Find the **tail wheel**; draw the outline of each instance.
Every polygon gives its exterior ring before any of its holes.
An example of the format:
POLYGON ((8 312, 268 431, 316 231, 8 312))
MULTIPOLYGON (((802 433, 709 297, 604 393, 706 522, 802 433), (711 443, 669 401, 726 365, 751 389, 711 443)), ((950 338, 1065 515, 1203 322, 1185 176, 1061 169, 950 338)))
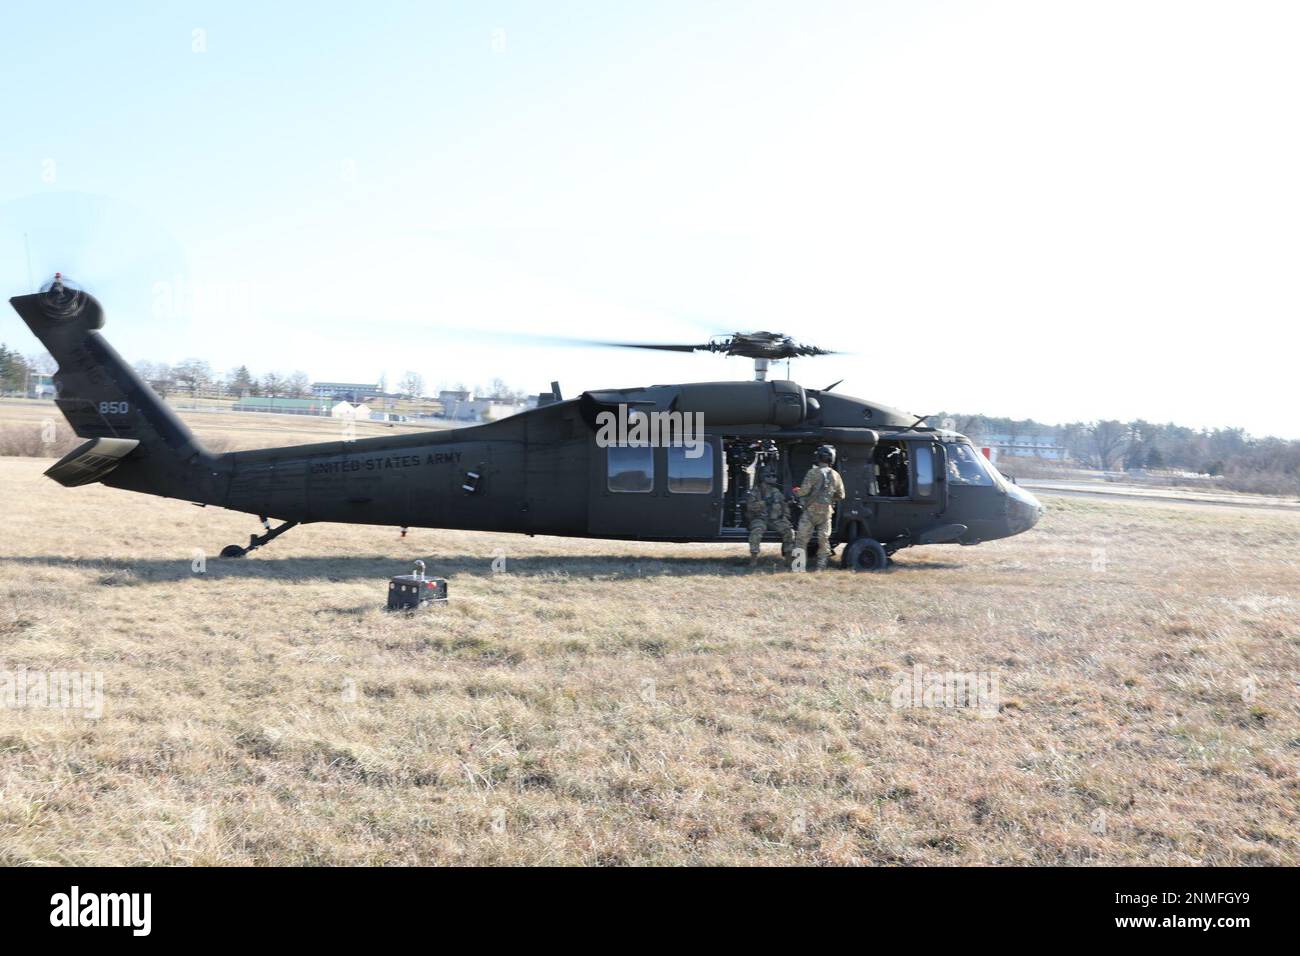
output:
POLYGON ((889 560, 883 545, 877 540, 870 538, 857 538, 846 547, 843 556, 843 566, 854 572, 880 573, 887 569, 889 560))

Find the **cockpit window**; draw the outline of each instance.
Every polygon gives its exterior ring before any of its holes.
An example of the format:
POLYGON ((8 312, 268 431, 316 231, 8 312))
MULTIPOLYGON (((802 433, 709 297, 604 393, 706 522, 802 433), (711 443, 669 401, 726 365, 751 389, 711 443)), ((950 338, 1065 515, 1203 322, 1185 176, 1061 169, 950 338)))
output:
POLYGON ((948 456, 948 479, 951 484, 971 486, 990 486, 994 483, 989 471, 990 464, 970 445, 963 442, 954 442, 946 445, 948 456))

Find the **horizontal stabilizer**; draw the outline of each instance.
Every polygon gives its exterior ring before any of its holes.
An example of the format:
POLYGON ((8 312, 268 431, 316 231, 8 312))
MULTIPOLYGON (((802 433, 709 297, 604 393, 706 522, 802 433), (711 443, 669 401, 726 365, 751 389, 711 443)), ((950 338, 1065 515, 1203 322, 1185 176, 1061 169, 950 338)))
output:
POLYGON ((100 481, 118 466, 122 459, 140 444, 139 440, 107 437, 98 437, 84 443, 65 456, 47 470, 44 474, 68 488, 100 481))

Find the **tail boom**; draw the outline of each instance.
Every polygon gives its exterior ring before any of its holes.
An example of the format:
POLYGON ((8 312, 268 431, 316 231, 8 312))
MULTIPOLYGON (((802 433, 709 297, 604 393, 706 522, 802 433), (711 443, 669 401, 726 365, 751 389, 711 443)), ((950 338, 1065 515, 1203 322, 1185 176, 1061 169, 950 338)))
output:
POLYGON ((88 441, 49 470, 50 477, 65 484, 77 485, 100 481, 116 487, 196 501, 212 502, 218 477, 214 469, 216 460, 173 412, 99 333, 104 323, 103 309, 92 295, 56 284, 49 291, 11 298, 10 303, 59 364, 54 377, 56 403, 76 434, 88 441))

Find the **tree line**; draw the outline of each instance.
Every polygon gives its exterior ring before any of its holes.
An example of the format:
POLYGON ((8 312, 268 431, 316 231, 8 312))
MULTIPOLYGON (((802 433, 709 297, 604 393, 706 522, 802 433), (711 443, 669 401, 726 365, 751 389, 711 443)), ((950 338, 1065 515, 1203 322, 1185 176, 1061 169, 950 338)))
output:
MULTIPOLYGON (((300 370, 289 373, 274 371, 258 376, 252 374, 246 365, 239 366, 222 375, 215 374, 208 362, 194 357, 173 365, 161 362, 143 361, 133 363, 136 370, 160 395, 179 390, 192 393, 216 387, 233 397, 305 398, 312 395, 312 377, 300 370)), ((415 371, 406 371, 398 381, 395 389, 390 393, 386 375, 381 375, 376 384, 380 392, 415 401, 426 396, 424 376, 415 371)), ((525 397, 525 393, 510 387, 498 377, 485 389, 482 385, 468 390, 461 383, 451 387, 455 390, 519 401, 525 397)))
POLYGON ((8 392, 15 391, 27 391, 30 368, 30 364, 19 352, 8 349, 6 345, 0 342, 0 391, 8 392))
POLYGON ((253 375, 246 366, 242 365, 222 375, 214 372, 207 361, 191 358, 175 364, 150 361, 138 361, 133 364, 136 371, 154 390, 165 396, 172 392, 183 391, 191 394, 216 388, 234 397, 268 397, 301 398, 311 396, 311 378, 303 371, 286 372, 273 371, 260 376, 253 375))
POLYGON ((1197 429, 1170 423, 1161 424, 1138 419, 1130 421, 1106 420, 1051 425, 1030 419, 1015 419, 985 415, 941 413, 927 420, 933 425, 947 421, 957 431, 976 439, 994 435, 1006 436, 1013 442, 1018 439, 1051 438, 1068 458, 1086 467, 1107 471, 1121 469, 1170 470, 1224 478, 1224 484, 1237 490, 1292 494, 1300 493, 1300 441, 1270 437, 1256 438, 1240 428, 1197 429))
POLYGON ((48 374, 53 372, 56 366, 52 358, 47 354, 39 354, 24 356, 16 350, 9 349, 4 343, 0 343, 0 393, 16 392, 25 393, 28 387, 30 375, 34 373, 48 374))
MULTIPOLYGON (((244 364, 223 373, 214 372, 209 362, 198 358, 187 358, 177 364, 144 360, 132 363, 135 370, 155 391, 164 396, 180 391, 192 394, 210 389, 217 389, 232 397, 306 398, 312 395, 312 378, 304 371, 272 371, 256 376, 244 364)), ((0 392, 27 392, 30 372, 51 373, 57 365, 47 353, 24 356, 0 343, 0 392)), ((467 387, 460 382, 447 387, 451 390, 504 399, 508 401, 523 401, 529 394, 508 384, 496 377, 485 387, 481 385, 467 387)), ((416 371, 405 371, 391 394, 408 399, 416 400, 427 396, 424 377, 416 371)), ((381 374, 377 383, 380 393, 390 394, 386 376, 381 374)))

